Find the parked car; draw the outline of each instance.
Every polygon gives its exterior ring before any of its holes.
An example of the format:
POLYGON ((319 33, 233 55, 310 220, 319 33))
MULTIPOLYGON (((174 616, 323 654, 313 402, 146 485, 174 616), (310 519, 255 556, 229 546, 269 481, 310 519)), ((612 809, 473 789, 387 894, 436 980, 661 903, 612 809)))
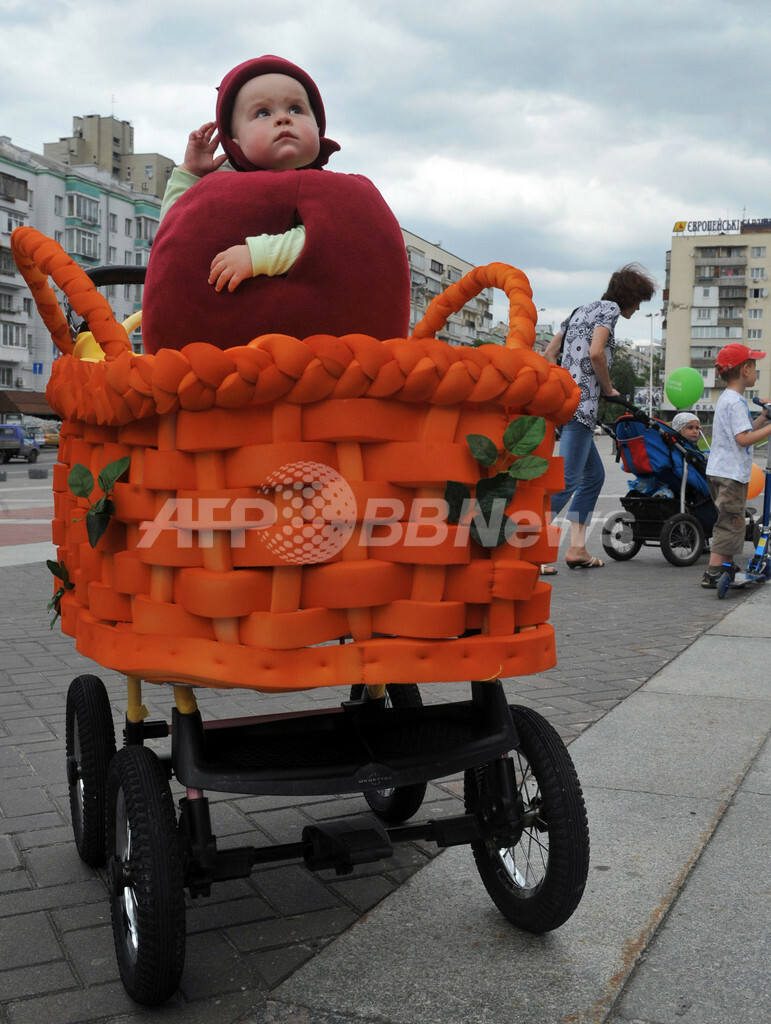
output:
POLYGON ((60 442, 60 435, 58 427, 52 427, 48 428, 44 428, 44 447, 58 447, 60 442))
POLYGON ((37 460, 40 448, 38 443, 28 428, 23 427, 17 423, 2 423, 0 427, 0 452, 3 462, 7 463, 13 458, 22 458, 31 463, 37 460))

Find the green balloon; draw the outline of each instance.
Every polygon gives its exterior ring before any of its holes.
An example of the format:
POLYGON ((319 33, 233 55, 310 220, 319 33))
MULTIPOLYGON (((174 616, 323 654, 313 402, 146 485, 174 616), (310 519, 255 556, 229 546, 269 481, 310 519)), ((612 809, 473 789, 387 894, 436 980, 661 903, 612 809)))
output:
POLYGON ((665 385, 666 396, 676 409, 686 409, 697 403, 703 394, 704 384, 702 376, 695 368, 686 366, 674 370, 667 379, 665 385))

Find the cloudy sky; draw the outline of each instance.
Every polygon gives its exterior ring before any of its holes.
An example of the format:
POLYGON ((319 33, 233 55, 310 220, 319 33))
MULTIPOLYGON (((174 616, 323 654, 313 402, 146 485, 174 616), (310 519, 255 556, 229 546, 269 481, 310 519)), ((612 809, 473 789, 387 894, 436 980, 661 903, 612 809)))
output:
MULTIPOLYGON (((250 57, 273 52, 305 67, 318 84, 326 106, 328 135, 343 145, 328 168, 365 174, 376 183, 404 227, 473 263, 508 262, 528 273, 543 322, 557 321, 580 303, 600 296, 613 269, 630 260, 645 264, 663 287, 665 258, 675 220, 771 216, 771 89, 771 8, 766 0, 648 0, 345 0, 229 0, 225 4, 194 0, 0 0, 2 35, 0 134, 34 152, 71 131, 73 115, 110 114, 133 123, 136 152, 161 152, 180 163, 188 131, 213 117, 216 85, 231 67, 250 57)), ((628 338, 648 340, 651 321, 642 314, 660 308, 656 299, 625 326, 628 338)))

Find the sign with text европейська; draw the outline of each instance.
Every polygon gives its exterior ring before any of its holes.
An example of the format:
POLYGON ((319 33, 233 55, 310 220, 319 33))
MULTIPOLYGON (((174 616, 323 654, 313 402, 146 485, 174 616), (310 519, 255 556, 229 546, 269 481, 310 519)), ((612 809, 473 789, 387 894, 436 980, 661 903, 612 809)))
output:
POLYGON ((745 220, 737 219, 718 218, 714 220, 703 220, 681 221, 675 222, 673 229, 674 234, 690 235, 697 234, 712 234, 747 233, 771 231, 771 218, 761 218, 745 220))

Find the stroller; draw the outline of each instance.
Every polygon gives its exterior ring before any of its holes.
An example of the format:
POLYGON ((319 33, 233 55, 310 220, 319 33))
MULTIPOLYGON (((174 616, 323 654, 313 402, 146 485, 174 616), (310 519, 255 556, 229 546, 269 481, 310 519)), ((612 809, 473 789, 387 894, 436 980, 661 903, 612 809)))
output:
MULTIPOLYGON (((665 558, 673 565, 680 567, 693 565, 706 550, 717 516, 705 473, 706 457, 669 425, 648 415, 642 410, 623 400, 612 400, 630 410, 618 418, 613 426, 602 424, 603 430, 613 438, 616 458, 636 479, 628 494, 621 497, 622 511, 612 514, 605 522, 602 534, 602 546, 609 556, 617 560, 628 560, 635 556, 643 545, 659 545, 665 558)), ((753 510, 749 510, 748 537, 752 537, 754 527, 753 510)))
POLYGON ((186 926, 184 892, 206 897, 213 884, 246 877, 259 865, 300 858, 309 869, 349 874, 358 866, 392 856, 395 844, 416 841, 470 846, 481 880, 498 909, 516 926, 538 934, 561 926, 578 906, 588 875, 589 833, 581 786, 567 750, 553 727, 532 709, 508 704, 500 678, 550 669, 556 662, 553 626, 548 623, 550 586, 539 579, 538 564, 555 554, 544 511, 563 478, 552 452, 555 425, 569 420, 579 397, 569 375, 531 351, 535 314, 525 275, 501 263, 475 270, 434 301, 411 337, 384 342, 362 335, 300 339, 267 335, 226 351, 201 343, 148 356, 133 352, 127 333, 91 280, 55 242, 24 226, 13 233, 12 252, 60 352, 46 393, 64 420, 54 481, 55 609, 83 656, 126 677, 124 746, 116 745, 110 698, 98 675, 80 675, 69 686, 65 719, 67 779, 75 844, 84 863, 106 866, 114 942, 121 980, 133 1000, 154 1007, 172 996, 183 974, 186 926), (539 456, 506 504, 514 512, 539 512, 535 533, 493 548, 463 541, 463 523, 441 523, 441 543, 413 541, 426 499, 434 503, 451 481, 470 496, 482 466, 465 440, 469 434, 503 451, 511 420, 543 417, 539 456), (221 848, 212 830, 206 791, 264 796, 357 793, 372 813, 305 826, 294 843, 221 848), (208 687, 267 693, 344 686, 325 710, 257 715, 204 723, 194 691, 208 687), (449 313, 489 286, 502 287, 511 300, 511 347, 454 348, 434 338, 449 313), (465 813, 412 824, 430 780, 463 773, 465 813), (470 681, 470 700, 422 704, 420 682, 470 681), (142 685, 164 686, 174 695, 170 721, 148 719, 142 685), (49 274, 87 325, 75 340, 48 280, 49 274), (277 519, 257 530, 251 516, 267 504, 277 519), (344 526, 357 543, 327 550, 344 526), (163 754, 145 745, 150 739, 171 741, 163 754), (291 559, 281 552, 287 528, 292 535, 291 559), (184 792, 176 809, 170 780, 184 792))

